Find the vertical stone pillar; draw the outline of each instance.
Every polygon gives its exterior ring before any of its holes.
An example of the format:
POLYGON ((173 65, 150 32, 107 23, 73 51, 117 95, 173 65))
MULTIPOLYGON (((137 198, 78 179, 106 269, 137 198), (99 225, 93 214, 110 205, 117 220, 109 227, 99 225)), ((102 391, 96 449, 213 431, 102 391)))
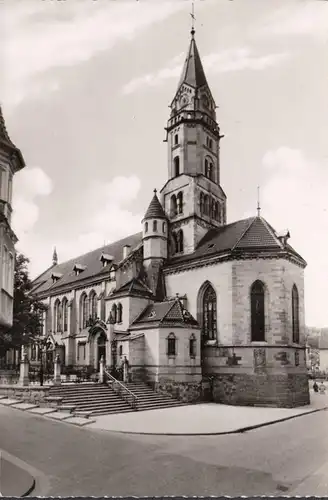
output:
POLYGON ((105 363, 104 358, 102 355, 99 364, 100 368, 99 377, 99 383, 104 383, 104 375, 105 363))
POLYGON ((54 367, 54 385, 60 385, 61 383, 61 368, 59 355, 57 354, 55 358, 54 367))
POLYGON ((127 359, 125 355, 124 357, 123 364, 123 381, 124 383, 128 383, 129 381, 129 364, 127 359))
POLYGON ((115 334, 114 333, 114 322, 111 311, 107 323, 108 327, 107 340, 108 340, 107 345, 108 345, 107 352, 107 365, 111 367, 112 368, 116 368, 113 366, 112 351, 112 343, 114 339, 115 334))
POLYGON ((26 351, 22 349, 22 356, 20 364, 20 372, 19 385, 22 386, 28 386, 29 384, 29 364, 26 351))

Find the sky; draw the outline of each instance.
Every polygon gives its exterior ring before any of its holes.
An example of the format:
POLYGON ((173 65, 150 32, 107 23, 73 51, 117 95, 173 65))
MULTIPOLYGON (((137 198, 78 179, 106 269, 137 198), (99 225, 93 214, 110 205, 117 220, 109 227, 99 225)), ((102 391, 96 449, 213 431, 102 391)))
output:
MULTIPOLYGON (((13 141, 22 151, 27 167, 14 177, 13 224, 19 239, 17 248, 30 258, 30 273, 33 278, 51 265, 54 245, 60 262, 141 230, 141 219, 151 199, 153 188, 161 189, 167 178, 167 154, 164 129, 169 116, 169 105, 175 93, 190 38, 191 0, 11 0, 1 5, 2 23, 0 43, 3 50, 4 76, 0 83, 0 95, 8 131, 13 141)), ((328 96, 328 2, 321 0, 195 0, 196 40, 211 90, 218 106, 217 115, 223 137, 221 144, 221 184, 227 196, 227 216, 229 222, 256 214, 257 186, 260 186, 261 215, 278 231, 288 228, 291 235, 290 243, 308 263, 305 273, 306 325, 319 327, 328 326, 328 96)))

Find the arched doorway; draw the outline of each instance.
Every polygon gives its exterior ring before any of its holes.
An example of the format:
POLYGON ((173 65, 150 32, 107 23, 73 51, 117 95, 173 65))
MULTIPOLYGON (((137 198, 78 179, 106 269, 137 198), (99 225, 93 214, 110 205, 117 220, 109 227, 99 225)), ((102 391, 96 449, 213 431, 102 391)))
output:
POLYGON ((106 366, 106 346, 107 338, 104 332, 102 330, 97 340, 97 368, 99 372, 100 360, 103 357, 106 366))

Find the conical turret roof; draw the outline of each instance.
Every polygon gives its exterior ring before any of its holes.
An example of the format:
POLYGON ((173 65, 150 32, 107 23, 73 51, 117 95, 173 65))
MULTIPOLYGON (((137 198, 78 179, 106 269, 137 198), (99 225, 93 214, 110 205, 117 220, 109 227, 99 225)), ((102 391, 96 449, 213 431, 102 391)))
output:
POLYGON ((158 218, 163 219, 167 219, 167 217, 161 204, 158 198, 156 192, 157 194, 156 188, 154 191, 154 195, 152 199, 144 217, 144 220, 149 219, 158 218))

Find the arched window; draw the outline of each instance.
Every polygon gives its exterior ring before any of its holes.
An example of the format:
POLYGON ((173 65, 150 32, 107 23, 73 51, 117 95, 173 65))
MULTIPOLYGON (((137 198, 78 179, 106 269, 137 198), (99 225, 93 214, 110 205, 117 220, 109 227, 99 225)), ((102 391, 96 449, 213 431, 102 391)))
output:
POLYGON ((148 222, 145 222, 145 233, 149 232, 148 231, 148 222))
POLYGON ((166 230, 166 225, 164 221, 163 223, 162 226, 162 230, 164 234, 166 230))
POLYGON ((204 211, 204 195, 202 191, 200 194, 200 214, 202 215, 204 211))
POLYGON ((178 246, 177 233, 172 233, 172 249, 173 253, 177 253, 178 251, 178 246))
POLYGON ((183 193, 180 191, 177 196, 177 213, 179 214, 183 213, 183 193))
POLYGON ((177 200, 175 195, 172 195, 171 198, 170 203, 171 217, 172 217, 176 216, 178 212, 177 205, 177 200))
POLYGON ((221 216, 220 218, 221 210, 220 203, 218 202, 216 202, 215 210, 216 216, 215 218, 220 222, 221 222, 221 216))
POLYGON ((31 349, 31 361, 35 361, 36 359, 36 345, 34 344, 32 344, 31 349))
POLYGON ((209 162, 208 173, 208 178, 211 180, 213 180, 214 169, 213 164, 210 160, 209 162))
POLYGON ((292 327, 293 339, 293 343, 299 343, 300 339, 299 318, 299 296, 298 291, 296 285, 294 285, 292 289, 292 327))
POLYGON ((205 340, 212 340, 216 339, 217 333, 217 302, 215 290, 209 284, 204 293, 203 298, 203 335, 205 340))
POLYGON ((123 348, 121 344, 119 347, 119 356, 121 357, 123 354, 123 348))
POLYGON ((174 144, 177 145, 178 145, 178 134, 175 134, 174 139, 174 144))
POLYGON ((196 338, 194 334, 192 334, 189 339, 189 354, 190 358, 195 358, 196 356, 196 338))
POLYGON ((116 323, 117 321, 117 308, 116 304, 113 304, 112 306, 111 313, 112 311, 113 322, 116 323))
POLYGON ((172 357, 173 357, 177 355, 177 347, 176 336, 173 334, 175 333, 170 333, 168 337, 167 338, 167 356, 172 357))
POLYGON ((66 332, 67 332, 68 328, 68 301, 66 297, 65 296, 62 303, 63 315, 63 331, 66 332))
POLYGON ((90 296, 90 315, 92 319, 96 319, 97 317, 97 296, 95 292, 93 291, 91 291, 90 296))
POLYGON ((209 160, 205 159, 205 175, 207 178, 208 174, 208 161, 209 160))
POLYGON ((117 322, 120 323, 122 322, 122 304, 120 303, 118 303, 117 308, 117 322))
POLYGON ((57 299, 54 306, 54 331, 56 332, 60 332, 62 328, 62 310, 61 305, 59 299, 57 299))
POLYGON ((264 285, 261 281, 257 280, 253 284, 251 288, 251 341, 265 341, 265 289, 264 285))
POLYGON ((157 232, 157 220, 154 220, 153 223, 153 231, 156 232, 157 232))
POLYGON ((208 195, 205 195, 204 198, 204 213, 205 215, 209 215, 209 199, 208 195))
POLYGON ((177 252, 183 252, 184 243, 183 238, 183 232, 181 228, 177 233, 177 252))
POLYGON ((174 175, 175 177, 180 175, 180 161, 179 156, 176 156, 174 159, 174 175))
POLYGON ((86 294, 83 294, 81 298, 81 326, 82 328, 86 328, 89 314, 88 313, 88 299, 86 294))

